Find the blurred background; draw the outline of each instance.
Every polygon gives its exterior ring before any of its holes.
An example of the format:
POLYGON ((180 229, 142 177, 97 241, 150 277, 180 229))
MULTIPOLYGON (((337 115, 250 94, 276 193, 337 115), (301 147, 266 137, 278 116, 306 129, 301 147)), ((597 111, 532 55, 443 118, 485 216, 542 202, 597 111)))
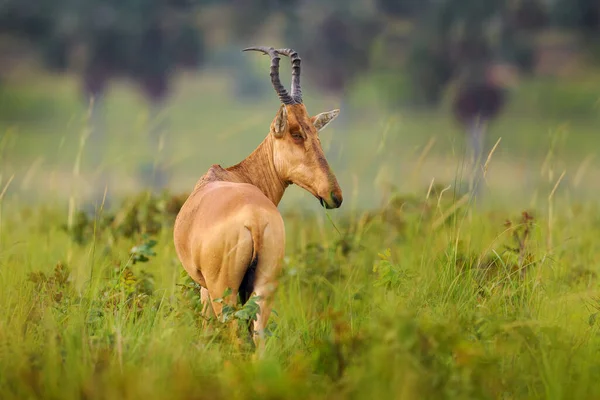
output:
MULTIPOLYGON (((146 189, 188 192, 212 164, 233 165, 249 154, 264 138, 280 103, 269 81, 269 57, 240 51, 249 46, 291 47, 301 54, 304 101, 311 115, 341 107, 340 117, 321 134, 324 149, 345 193, 347 207, 374 207, 395 190, 425 196, 432 185, 458 193, 473 187, 472 176, 479 174, 477 192, 486 200, 527 207, 550 193, 560 178, 560 189, 576 200, 595 199, 600 186, 600 13, 600 0, 144 0, 1 0, 0 5, 0 192, 22 204, 74 201, 81 205, 105 196, 114 199, 146 189)), ((290 189, 281 207, 318 207, 317 202, 297 188, 290 189)), ((282 57, 281 76, 287 87, 291 78, 289 61, 282 57)))

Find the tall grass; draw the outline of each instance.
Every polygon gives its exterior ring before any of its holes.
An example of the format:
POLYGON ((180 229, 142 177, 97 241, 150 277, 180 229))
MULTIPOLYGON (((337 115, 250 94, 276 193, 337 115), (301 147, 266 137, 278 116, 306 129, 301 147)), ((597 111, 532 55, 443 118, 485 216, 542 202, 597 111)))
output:
MULTIPOLYGON (((50 168, 76 168, 65 176, 78 178, 82 151, 55 132, 21 137, 7 151, 8 133, 0 139, 0 291, 0 399, 108 399, 401 398, 519 399, 524 398, 587 399, 600 397, 600 364, 598 360, 600 300, 598 291, 600 215, 596 198, 572 194, 592 178, 592 155, 567 161, 559 132, 551 132, 550 146, 539 126, 527 151, 546 157, 544 162, 532 156, 522 168, 503 152, 518 141, 505 132, 528 132, 534 122, 513 120, 499 124, 498 139, 485 164, 486 197, 503 199, 477 209, 460 187, 462 177, 461 146, 447 135, 448 121, 438 115, 395 116, 372 114, 324 142, 329 154, 338 152, 338 171, 347 199, 341 210, 334 212, 296 207, 290 193, 283 204, 287 249, 264 358, 259 359, 220 322, 203 319, 198 288, 185 274, 172 247, 172 223, 184 196, 133 194, 106 210, 102 205, 93 215, 79 212, 84 197, 78 187, 56 202, 39 197, 33 206, 24 203, 17 183, 34 180, 30 175, 39 151, 27 145, 39 139, 47 153, 61 148, 60 162, 44 161, 43 181, 50 168), (521 169, 529 172, 528 190, 524 195, 511 185, 521 169), (364 208, 365 198, 380 206, 364 208)), ((238 162, 261 138, 246 131, 267 125, 271 115, 257 113, 262 104, 238 110, 228 109, 245 123, 223 125, 218 118, 183 122, 174 117, 174 132, 201 126, 209 131, 199 138, 183 132, 173 152, 187 188, 202 174, 204 164, 238 162)), ((136 162, 138 155, 113 134, 108 157, 124 180, 129 165, 136 162)), ((244 323, 253 313, 240 305, 230 313, 231 323, 244 323)))
POLYGON ((598 262, 595 240, 600 231, 594 204, 553 210, 555 250, 549 254, 543 240, 549 229, 543 213, 521 215, 513 211, 476 212, 476 218, 465 219, 465 205, 456 207, 454 199, 432 196, 428 200, 394 194, 385 208, 354 216, 334 216, 339 233, 322 217, 298 212, 285 215, 289 245, 264 359, 254 360, 250 351, 231 338, 222 324, 212 320, 204 330, 197 289, 182 272, 172 246, 171 223, 181 199, 143 195, 126 203, 118 211, 87 220, 82 214, 70 229, 60 224, 67 217, 57 210, 40 208, 27 209, 6 204, 0 243, 0 394, 8 398, 323 398, 593 398, 600 395, 596 309, 598 262), (457 210, 438 224, 439 214, 453 208, 457 210), (74 246, 68 265, 66 249, 74 246))

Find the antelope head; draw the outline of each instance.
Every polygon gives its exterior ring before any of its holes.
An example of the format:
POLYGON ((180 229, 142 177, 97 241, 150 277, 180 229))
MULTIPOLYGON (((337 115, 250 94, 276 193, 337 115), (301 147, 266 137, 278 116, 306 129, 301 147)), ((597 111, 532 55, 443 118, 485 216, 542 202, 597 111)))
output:
POLYGON ((272 84, 282 103, 270 127, 270 134, 273 144, 273 162, 277 173, 282 180, 289 184, 293 183, 303 188, 315 196, 327 209, 338 208, 342 203, 342 192, 336 178, 325 157, 319 137, 319 132, 338 116, 339 110, 324 112, 314 116, 309 115, 303 103, 300 85, 300 64, 301 60, 296 52, 291 49, 278 49, 263 47, 251 47, 243 51, 258 51, 270 56, 271 60, 270 74, 272 84), (292 65, 292 74, 291 95, 281 84, 279 76, 279 55, 284 55, 290 57, 292 65))

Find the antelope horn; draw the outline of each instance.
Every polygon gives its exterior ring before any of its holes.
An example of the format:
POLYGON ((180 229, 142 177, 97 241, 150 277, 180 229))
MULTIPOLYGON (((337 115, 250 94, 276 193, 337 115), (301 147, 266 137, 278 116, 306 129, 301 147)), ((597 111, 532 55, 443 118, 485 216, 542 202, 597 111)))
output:
POLYGON ((291 96, 297 104, 302 104, 302 94, 300 84, 300 74, 301 70, 300 68, 301 60, 297 52, 292 49, 287 48, 283 49, 277 49, 276 52, 283 55, 287 56, 291 58, 292 70, 292 75, 291 96))
POLYGON ((244 51, 258 51, 269 55, 271 59, 270 73, 271 79, 272 84, 280 99, 283 104, 288 105, 295 103, 294 99, 289 95, 287 91, 281 83, 279 76, 279 63, 280 59, 278 51, 271 47, 270 48, 264 47, 251 47, 243 50, 244 51))

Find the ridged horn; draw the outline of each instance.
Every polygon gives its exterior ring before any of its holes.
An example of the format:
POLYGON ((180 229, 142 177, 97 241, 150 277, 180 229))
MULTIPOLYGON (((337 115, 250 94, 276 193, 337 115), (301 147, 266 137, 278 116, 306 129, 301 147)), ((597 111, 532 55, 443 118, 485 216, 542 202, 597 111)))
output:
POLYGON ((292 49, 286 48, 282 49, 277 49, 276 52, 283 55, 290 57, 292 66, 292 73, 291 96, 295 102, 301 104, 302 102, 302 95, 300 83, 301 63, 301 58, 299 57, 297 52, 292 49))
POLYGON ((280 59, 278 51, 271 47, 270 48, 264 47, 250 47, 243 50, 244 51, 258 51, 270 56, 271 60, 270 72, 271 80, 272 84, 282 103, 286 105, 295 104, 294 98, 292 98, 282 84, 281 84, 279 76, 279 63, 280 59))

